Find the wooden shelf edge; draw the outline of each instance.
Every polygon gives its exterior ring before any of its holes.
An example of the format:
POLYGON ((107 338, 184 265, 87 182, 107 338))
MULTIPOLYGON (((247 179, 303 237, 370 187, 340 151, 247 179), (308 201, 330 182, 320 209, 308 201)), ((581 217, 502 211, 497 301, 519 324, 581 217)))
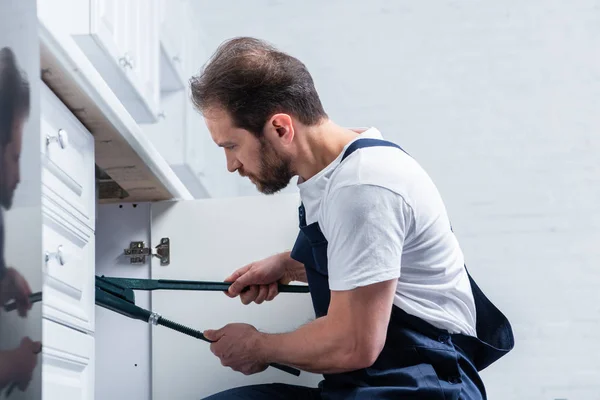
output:
POLYGON ((145 136, 137 123, 126 110, 72 38, 68 34, 52 33, 40 19, 39 26, 41 79, 54 92, 93 135, 95 142, 95 162, 123 191, 114 190, 112 196, 100 199, 100 202, 139 202, 194 199, 191 194, 162 156, 145 136))

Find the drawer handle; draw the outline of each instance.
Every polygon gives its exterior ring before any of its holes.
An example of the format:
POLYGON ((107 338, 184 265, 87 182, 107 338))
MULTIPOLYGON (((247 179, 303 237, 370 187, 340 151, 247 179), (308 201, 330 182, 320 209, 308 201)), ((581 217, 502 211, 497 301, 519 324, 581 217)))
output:
POLYGON ((56 258, 60 265, 64 265, 66 262, 66 256, 63 250, 63 246, 59 245, 56 252, 52 253, 50 252, 46 252, 45 255, 45 262, 48 263, 51 258, 56 258))
POLYGON ((69 145, 68 135, 67 131, 60 129, 59 128, 57 136, 46 135, 46 141, 47 145, 48 145, 53 142, 57 142, 63 150, 64 149, 69 145))
POLYGON ((129 53, 125 53, 122 57, 119 58, 119 64, 124 68, 134 69, 135 65, 134 60, 129 53))

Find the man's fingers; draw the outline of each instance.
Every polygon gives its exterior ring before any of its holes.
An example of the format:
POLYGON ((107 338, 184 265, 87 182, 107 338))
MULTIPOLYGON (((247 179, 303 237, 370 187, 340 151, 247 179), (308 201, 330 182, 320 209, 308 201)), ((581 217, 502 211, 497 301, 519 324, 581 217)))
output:
POLYGON ((269 284, 268 294, 266 298, 266 301, 270 301, 274 299, 278 294, 278 283, 276 282, 269 284))
POLYGON ((251 268, 252 264, 249 264, 245 266, 241 268, 240 268, 233 273, 224 280, 226 282, 232 282, 236 280, 241 276, 244 274, 251 268))
POLYGON ((249 286, 250 283, 252 278, 252 274, 253 273, 249 272, 241 276, 235 281, 233 282, 229 288, 229 294, 235 296, 239 295, 243 291, 246 286, 249 286))
POLYGON ((265 285, 261 285, 259 288, 259 291, 257 296, 255 300, 254 300, 256 304, 260 304, 263 303, 267 296, 269 291, 269 286, 265 285))
POLYGON ((40 341, 36 341, 31 343, 31 346, 33 353, 37 354, 41 352, 42 343, 40 341))
POLYGON ((208 340, 213 341, 218 341, 223 335, 223 328, 222 328, 218 330, 204 330, 203 334, 208 340))
POLYGON ((18 313, 20 317, 26 317, 28 313, 29 307, 26 303, 19 302, 17 305, 18 313))
POLYGON ((251 285, 248 290, 244 291, 240 296, 241 300, 244 305, 248 305, 249 304, 256 299, 259 293, 259 287, 255 285, 251 285))
POLYGON ((23 295, 27 300, 29 303, 29 297, 32 293, 31 289, 29 284, 25 278, 21 276, 21 278, 19 284, 21 288, 21 292, 23 295))
POLYGON ((231 286, 241 277, 245 275, 252 266, 252 263, 237 270, 232 274, 226 278, 225 278, 224 282, 232 282, 232 284, 228 290, 224 292, 228 297, 232 298, 236 297, 240 294, 243 289, 238 289, 239 284, 234 286, 232 291, 231 286))
POLYGON ((257 273, 253 270, 249 270, 239 277, 230 285, 229 290, 230 295, 239 295, 244 292, 244 290, 246 287, 260 283, 257 278, 257 273))

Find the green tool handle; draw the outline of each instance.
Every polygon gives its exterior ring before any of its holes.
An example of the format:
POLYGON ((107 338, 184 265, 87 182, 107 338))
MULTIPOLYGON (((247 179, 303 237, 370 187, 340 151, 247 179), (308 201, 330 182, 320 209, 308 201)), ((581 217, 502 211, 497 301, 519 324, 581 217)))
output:
MULTIPOLYGON (((196 330, 169 320, 162 317, 160 317, 157 323, 164 326, 185 334, 207 342, 212 343, 212 342, 204 336, 202 332, 196 330)), ((284 365, 277 363, 272 363, 268 365, 272 367, 291 374, 296 376, 300 376, 300 370, 295 368, 284 365)))
MULTIPOLYGON (((137 290, 184 290, 207 291, 227 291, 232 283, 229 282, 194 281, 184 280, 177 280, 161 279, 157 280, 149 279, 122 278, 112 277, 104 277, 103 275, 102 279, 113 284, 126 288, 137 290)), ((305 285, 292 285, 278 284, 278 291, 281 293, 309 293, 309 288, 305 285)))
MULTIPOLYGON (((99 288, 96 288, 96 304, 103 307, 134 319, 150 322, 152 314, 153 313, 138 306, 106 292, 99 288)), ((201 332, 196 330, 161 317, 155 323, 207 342, 211 342, 201 332)), ((300 376, 300 371, 294 368, 279 364, 275 363, 269 365, 296 376, 300 376)))
POLYGON ((134 304, 120 298, 101 289, 96 286, 95 295, 95 304, 133 319, 137 319, 149 323, 152 312, 137 306, 134 304))
MULTIPOLYGON (((228 282, 213 282, 191 281, 165 280, 156 280, 157 284, 157 289, 195 290, 218 291, 227 291, 232 283, 228 282)), ((309 291, 308 286, 278 284, 278 291, 281 293, 308 293, 309 291)))
MULTIPOLYGON (((31 304, 38 302, 42 300, 42 292, 34 292, 36 293, 32 293, 29 297, 29 300, 31 304)), ((12 302, 5 304, 3 308, 4 308, 5 311, 9 312, 14 310, 17 309, 17 305, 16 301, 12 301, 12 302)))

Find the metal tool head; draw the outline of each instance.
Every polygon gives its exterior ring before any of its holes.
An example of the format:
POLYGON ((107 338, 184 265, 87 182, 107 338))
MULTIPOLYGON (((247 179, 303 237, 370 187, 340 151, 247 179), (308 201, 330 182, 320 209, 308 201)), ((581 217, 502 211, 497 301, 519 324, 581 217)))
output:
POLYGON ((99 289, 110 294, 128 302, 135 305, 135 295, 133 289, 119 284, 114 282, 109 279, 102 276, 95 276, 95 285, 96 289, 99 289))

